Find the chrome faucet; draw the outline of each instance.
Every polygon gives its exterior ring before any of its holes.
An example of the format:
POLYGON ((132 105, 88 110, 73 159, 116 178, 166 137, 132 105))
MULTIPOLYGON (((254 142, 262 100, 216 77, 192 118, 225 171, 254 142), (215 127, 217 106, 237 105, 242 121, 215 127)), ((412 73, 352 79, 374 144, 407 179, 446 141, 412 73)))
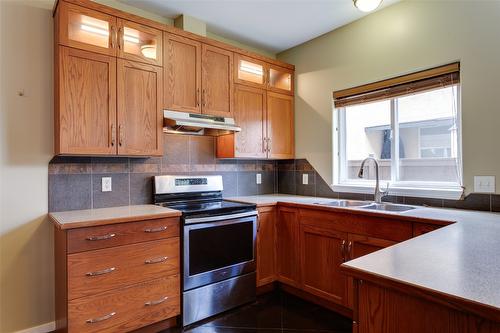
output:
MULTIPOLYGON (((375 171, 376 181, 374 193, 374 201, 377 203, 382 203, 382 198, 387 195, 388 195, 388 190, 384 191, 380 191, 379 178, 379 164, 377 160, 372 157, 368 157, 362 161, 358 174, 358 178, 363 178, 364 168, 366 162, 370 160, 374 162, 375 166, 375 171)), ((388 185, 387 188, 389 187, 388 185)))

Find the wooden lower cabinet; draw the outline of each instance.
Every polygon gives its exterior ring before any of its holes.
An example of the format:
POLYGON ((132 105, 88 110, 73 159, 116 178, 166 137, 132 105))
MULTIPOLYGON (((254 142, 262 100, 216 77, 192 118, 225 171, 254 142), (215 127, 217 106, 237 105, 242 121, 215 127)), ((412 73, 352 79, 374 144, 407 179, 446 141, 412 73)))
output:
POLYGON ((98 294, 69 301, 68 308, 68 332, 127 332, 150 324, 161 318, 167 318, 178 315, 180 304, 180 279, 179 274, 141 283, 114 291, 98 294))
POLYGON ((278 209, 277 232, 277 252, 278 264, 277 266, 278 280, 283 283, 296 287, 300 287, 300 268, 299 231, 298 210, 294 208, 280 207, 278 209))
POLYGON ((446 306, 446 302, 436 302, 390 288, 387 288, 365 280, 361 283, 357 280, 358 305, 354 312, 356 323, 354 333, 420 333, 424 332, 455 333, 500 333, 500 323, 487 320, 487 319, 446 306))
POLYGON ((179 218, 163 218, 161 219, 143 220, 92 227, 84 227, 67 230, 55 229, 56 313, 56 332, 128 332, 180 315, 180 253, 179 218))
POLYGON ((347 237, 347 233, 310 225, 300 224, 301 271, 302 281, 302 289, 305 291, 341 305, 345 305, 347 298, 347 279, 345 275, 340 272, 340 265, 344 262, 345 250, 345 244, 347 237))
POLYGON ((257 287, 259 287, 273 282, 277 280, 276 271, 276 211, 275 207, 264 207, 258 209, 259 217, 258 215, 257 245, 257 287))
MULTIPOLYGON (((379 250, 383 248, 391 246, 397 243, 397 242, 389 240, 372 237, 364 235, 350 234, 348 236, 348 241, 347 250, 348 256, 347 260, 355 259, 379 250)), ((353 278, 349 277, 348 276, 347 281, 348 299, 347 306, 352 309, 354 305, 354 285, 353 278)))

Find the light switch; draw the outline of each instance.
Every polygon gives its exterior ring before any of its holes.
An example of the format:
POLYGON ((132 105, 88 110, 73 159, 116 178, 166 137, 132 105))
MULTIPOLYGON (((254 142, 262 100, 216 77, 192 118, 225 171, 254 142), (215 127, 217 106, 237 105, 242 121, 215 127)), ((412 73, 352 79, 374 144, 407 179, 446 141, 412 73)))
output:
POLYGON ((483 193, 495 193, 495 176, 474 176, 474 192, 483 193))
POLYGON ((262 184, 262 180, 261 175, 262 174, 258 173, 256 175, 256 184, 262 184))
POLYGON ((304 185, 308 185, 308 174, 304 173, 302 176, 302 184, 304 185))
POLYGON ((112 178, 110 177, 102 177, 101 182, 102 180, 102 192, 108 192, 112 191, 112 178))

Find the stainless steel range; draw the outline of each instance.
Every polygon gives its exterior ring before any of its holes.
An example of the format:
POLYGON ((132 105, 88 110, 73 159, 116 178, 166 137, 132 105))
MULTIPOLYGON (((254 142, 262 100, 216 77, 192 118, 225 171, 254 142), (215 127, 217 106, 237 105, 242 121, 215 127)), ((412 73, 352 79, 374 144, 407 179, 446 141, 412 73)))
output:
POLYGON ((183 290, 182 305, 183 327, 187 325, 256 299, 255 247, 257 220, 256 205, 239 203, 223 200, 222 195, 223 184, 221 176, 155 176, 154 181, 154 198, 155 204, 182 211, 182 261, 183 271, 182 286, 183 290))

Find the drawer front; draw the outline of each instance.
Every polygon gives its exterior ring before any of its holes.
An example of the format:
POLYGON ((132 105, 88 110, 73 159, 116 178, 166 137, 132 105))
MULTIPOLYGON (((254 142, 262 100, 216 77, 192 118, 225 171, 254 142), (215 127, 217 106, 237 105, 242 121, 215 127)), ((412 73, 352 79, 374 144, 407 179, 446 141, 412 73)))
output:
POLYGON ((74 229, 68 231, 68 253, 74 253, 135 243, 159 239, 179 236, 179 218, 162 218, 157 219, 134 222, 116 224, 74 229))
POLYGON ((68 299, 72 300, 84 296, 93 295, 106 291, 161 277, 179 273, 179 254, 180 250, 179 237, 172 238, 117 247, 72 254, 68 255, 68 299))
POLYGON ((68 305, 68 332, 127 332, 180 314, 180 283, 179 274, 163 278, 100 294, 70 301, 68 305))

